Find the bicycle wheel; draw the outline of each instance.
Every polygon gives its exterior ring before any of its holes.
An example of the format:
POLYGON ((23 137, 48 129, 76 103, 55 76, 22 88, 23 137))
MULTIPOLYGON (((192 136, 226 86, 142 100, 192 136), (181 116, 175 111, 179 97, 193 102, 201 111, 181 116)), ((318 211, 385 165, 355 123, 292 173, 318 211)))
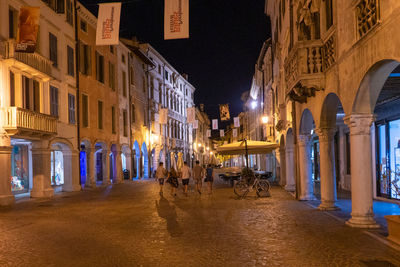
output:
POLYGON ((237 196, 242 197, 243 197, 247 194, 249 189, 248 190, 248 185, 246 181, 244 180, 239 180, 234 186, 234 192, 237 196))
POLYGON ((270 196, 269 191, 271 186, 268 180, 261 180, 257 182, 256 188, 256 192, 258 197, 266 197, 270 196))

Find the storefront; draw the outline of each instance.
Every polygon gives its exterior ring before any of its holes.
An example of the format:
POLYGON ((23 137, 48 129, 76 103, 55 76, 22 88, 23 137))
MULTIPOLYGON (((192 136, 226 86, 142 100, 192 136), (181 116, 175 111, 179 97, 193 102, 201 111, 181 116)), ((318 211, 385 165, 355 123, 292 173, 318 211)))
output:
POLYGON ((396 188, 400 188, 400 118, 395 120, 385 120, 376 123, 376 135, 377 167, 377 195, 381 197, 400 200, 400 195, 396 188))
POLYGON ((64 184, 64 164, 63 155, 62 151, 57 150, 53 150, 52 152, 51 150, 51 185, 54 186, 60 186, 64 184))
POLYGON ((29 192, 30 187, 29 162, 29 144, 14 144, 13 147, 11 157, 11 189, 14 194, 20 194, 29 192))

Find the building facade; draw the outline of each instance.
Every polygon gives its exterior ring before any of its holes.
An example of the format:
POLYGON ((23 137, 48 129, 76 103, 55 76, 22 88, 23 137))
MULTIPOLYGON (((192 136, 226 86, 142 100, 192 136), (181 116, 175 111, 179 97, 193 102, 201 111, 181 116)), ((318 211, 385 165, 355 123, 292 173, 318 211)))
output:
POLYGON ((397 36, 391 34, 399 22, 400 3, 396 1, 363 0, 351 1, 340 0, 312 1, 277 0, 265 2, 265 12, 271 18, 272 32, 272 66, 271 89, 275 98, 273 99, 276 110, 276 141, 281 145, 276 157, 279 161, 281 182, 288 190, 295 190, 298 198, 302 200, 313 200, 317 191, 321 196, 320 210, 336 210, 337 190, 351 191, 352 211, 351 218, 346 224, 355 227, 378 227, 373 217, 373 198, 399 202, 400 196, 398 191, 399 183, 398 157, 399 139, 398 128, 399 110, 397 106, 398 99, 399 59, 398 47, 400 40, 397 36))

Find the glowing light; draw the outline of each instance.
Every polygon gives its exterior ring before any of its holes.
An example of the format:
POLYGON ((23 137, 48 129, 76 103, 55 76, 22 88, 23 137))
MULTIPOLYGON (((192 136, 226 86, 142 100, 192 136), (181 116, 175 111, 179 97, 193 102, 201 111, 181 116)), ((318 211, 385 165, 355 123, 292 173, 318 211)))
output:
POLYGON ((257 107, 257 101, 252 101, 251 104, 251 108, 254 109, 257 107))
POLYGON ((209 147, 205 148, 208 150, 206 151, 209 151, 209 147))
POLYGON ((263 116, 261 119, 263 124, 267 124, 269 119, 268 116, 263 116))
POLYGON ((211 156, 213 153, 211 150, 210 152, 211 156))
POLYGON ((201 147, 201 145, 202 144, 198 143, 198 147, 201 147))

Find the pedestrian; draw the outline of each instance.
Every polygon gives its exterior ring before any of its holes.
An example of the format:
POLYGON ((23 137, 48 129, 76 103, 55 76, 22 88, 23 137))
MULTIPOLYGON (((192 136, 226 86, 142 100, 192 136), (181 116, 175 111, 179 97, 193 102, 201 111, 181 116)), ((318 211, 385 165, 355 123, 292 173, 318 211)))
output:
POLYGON ((209 194, 212 194, 213 175, 213 167, 212 169, 211 164, 208 164, 208 168, 207 166, 205 173, 206 171, 206 177, 204 181, 207 183, 209 191, 209 194))
POLYGON ((201 194, 202 182, 203 176, 204 178, 204 168, 201 166, 200 165, 198 160, 196 160, 196 165, 193 169, 193 176, 196 186, 196 190, 197 190, 199 194, 201 194))
POLYGON ((164 181, 167 175, 167 171, 163 166, 163 162, 160 162, 158 168, 157 167, 155 178, 158 179, 159 184, 160 188, 160 189, 159 193, 161 197, 163 194, 163 189, 164 181))
POLYGON ((177 196, 176 192, 176 188, 178 188, 178 175, 174 168, 175 167, 172 167, 168 174, 168 178, 167 181, 170 185, 171 192, 171 196, 177 196))
POLYGON ((184 163, 184 165, 181 169, 181 174, 183 189, 184 194, 187 196, 188 190, 189 178, 190 180, 191 175, 191 171, 187 164, 186 160, 184 163))

